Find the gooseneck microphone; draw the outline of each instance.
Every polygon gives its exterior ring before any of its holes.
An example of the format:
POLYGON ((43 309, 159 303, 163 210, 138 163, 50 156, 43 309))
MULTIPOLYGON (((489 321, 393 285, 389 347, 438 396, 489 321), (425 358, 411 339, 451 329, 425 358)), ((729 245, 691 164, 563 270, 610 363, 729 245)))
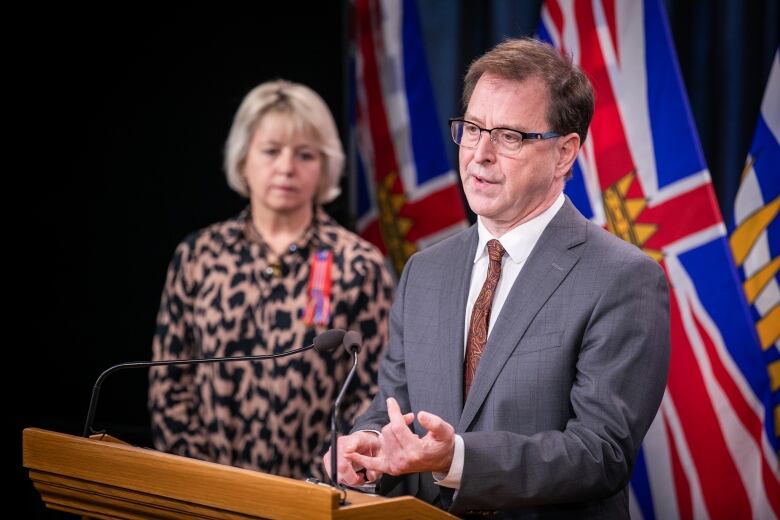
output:
POLYGON ((86 438, 92 433, 97 433, 92 428, 101 384, 107 376, 116 371, 129 368, 148 367, 169 365, 210 363, 240 361, 250 361, 263 360, 288 356, 309 350, 313 348, 319 352, 331 352, 340 346, 347 333, 341 329, 330 329, 316 336, 313 343, 305 347, 275 354, 223 357, 188 359, 179 359, 159 361, 141 361, 121 363, 110 367, 100 374, 93 388, 83 434, 86 438))
MULTIPOLYGON (((338 432, 337 428, 340 405, 346 391, 356 371, 358 359, 358 354, 361 348, 362 338, 358 332, 350 330, 346 332, 343 338, 343 344, 348 353, 353 355, 353 364, 341 389, 335 400, 333 411, 331 417, 331 484, 337 488, 341 487, 338 481, 337 468, 337 444, 338 432)), ((342 503, 345 501, 342 496, 342 503)))

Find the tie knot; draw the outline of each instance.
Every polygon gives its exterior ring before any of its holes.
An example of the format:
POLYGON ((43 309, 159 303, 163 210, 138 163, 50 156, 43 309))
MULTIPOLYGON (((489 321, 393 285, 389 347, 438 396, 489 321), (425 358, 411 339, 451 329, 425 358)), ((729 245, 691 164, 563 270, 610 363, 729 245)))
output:
POLYGON ((488 253, 491 261, 498 261, 500 262, 505 252, 505 250, 499 241, 495 239, 492 239, 487 242, 488 253))

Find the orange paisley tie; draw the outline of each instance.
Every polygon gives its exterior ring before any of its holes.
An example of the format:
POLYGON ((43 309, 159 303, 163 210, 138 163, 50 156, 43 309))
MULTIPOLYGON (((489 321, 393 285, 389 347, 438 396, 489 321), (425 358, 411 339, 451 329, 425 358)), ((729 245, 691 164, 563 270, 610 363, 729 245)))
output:
POLYGON ((487 276, 479 295, 473 306, 469 328, 464 363, 464 377, 463 396, 465 401, 473 381, 479 361, 487 341, 492 302, 501 274, 502 257, 506 252, 498 240, 491 239, 487 244, 489 259, 489 264, 487 276))

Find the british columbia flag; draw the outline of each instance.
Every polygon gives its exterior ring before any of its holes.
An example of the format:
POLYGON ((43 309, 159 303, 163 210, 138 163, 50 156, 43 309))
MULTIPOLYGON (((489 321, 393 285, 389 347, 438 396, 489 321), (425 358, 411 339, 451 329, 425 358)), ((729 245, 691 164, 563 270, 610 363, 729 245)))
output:
POLYGON ((356 177, 353 181, 358 232, 381 249, 399 276, 407 260, 416 250, 468 226, 458 184, 458 178, 447 159, 429 77, 420 25, 414 0, 355 0, 352 6, 351 34, 352 58, 350 70, 353 97, 351 115, 356 177))
POLYGON ((661 0, 630 1, 602 0, 545 0, 539 35, 566 53, 586 72, 596 90, 596 108, 589 136, 579 156, 573 179, 567 183, 566 193, 586 216, 642 249, 665 269, 671 288, 672 355, 668 382, 661 408, 646 437, 631 479, 631 518, 777 518, 780 514, 780 472, 778 468, 778 443, 769 378, 754 325, 737 276, 726 233, 692 120, 661 0))
POLYGON ((733 219, 730 223, 730 245, 747 301, 754 319, 764 359, 769 371, 775 421, 774 435, 780 438, 780 219, 777 215, 780 211, 780 48, 775 53, 751 147, 744 168, 739 189, 735 199, 733 219))

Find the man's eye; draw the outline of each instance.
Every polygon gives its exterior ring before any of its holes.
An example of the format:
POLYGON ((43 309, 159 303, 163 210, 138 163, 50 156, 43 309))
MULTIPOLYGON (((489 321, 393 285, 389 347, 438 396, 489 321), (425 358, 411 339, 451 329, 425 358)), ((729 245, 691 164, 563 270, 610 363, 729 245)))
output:
POLYGON ((518 142, 521 140, 521 136, 514 132, 501 132, 499 136, 500 140, 506 143, 513 144, 518 142))
POLYGON ((472 124, 464 124, 464 132, 470 134, 475 134, 479 133, 479 130, 477 126, 472 124))

